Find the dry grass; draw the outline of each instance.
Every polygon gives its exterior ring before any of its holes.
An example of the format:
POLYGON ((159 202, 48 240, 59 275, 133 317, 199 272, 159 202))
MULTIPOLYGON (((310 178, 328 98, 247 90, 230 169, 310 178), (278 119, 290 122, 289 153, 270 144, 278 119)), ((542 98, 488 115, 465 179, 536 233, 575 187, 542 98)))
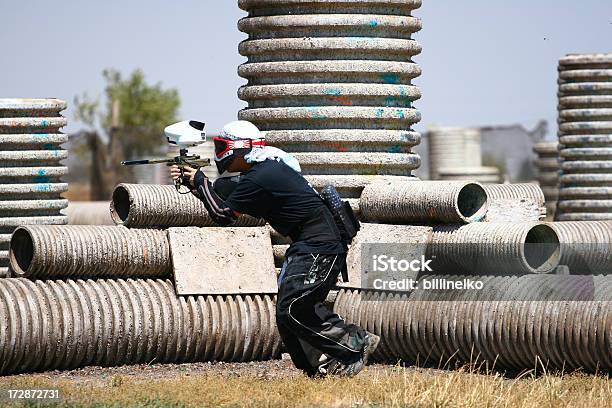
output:
POLYGON ((374 366, 354 379, 333 379, 313 380, 296 374, 267 377, 251 372, 241 373, 235 370, 229 373, 189 372, 169 374, 167 379, 162 375, 133 374, 123 375, 111 371, 104 375, 96 374, 95 378, 79 377, 70 378, 63 375, 31 375, 0 378, 0 391, 15 388, 61 388, 64 400, 61 406, 152 406, 161 407, 170 406, 287 407, 300 406, 359 407, 547 407, 610 407, 612 399, 611 385, 608 377, 577 374, 558 376, 546 375, 507 379, 495 374, 484 375, 461 371, 426 370, 395 367, 374 366))

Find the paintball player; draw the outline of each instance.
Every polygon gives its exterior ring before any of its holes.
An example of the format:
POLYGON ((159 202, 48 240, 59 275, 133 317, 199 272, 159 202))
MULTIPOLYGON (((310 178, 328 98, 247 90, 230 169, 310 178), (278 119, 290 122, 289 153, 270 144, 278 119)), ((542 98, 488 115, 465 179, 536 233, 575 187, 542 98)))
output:
POLYGON ((296 367, 313 377, 330 375, 353 376, 363 369, 379 342, 379 337, 345 321, 326 307, 323 303, 345 265, 347 248, 331 213, 321 197, 300 173, 301 169, 296 159, 279 149, 265 145, 264 136, 253 123, 236 120, 226 125, 219 136, 214 138, 216 165, 220 174, 227 172, 241 174, 228 193, 227 178, 218 178, 214 185, 201 170, 185 167, 183 175, 178 167, 171 167, 171 175, 175 180, 182 176, 189 183, 195 196, 203 202, 211 218, 220 226, 230 226, 242 213, 264 219, 278 232, 292 239, 278 282, 279 286, 276 310, 276 321, 282 339, 296 367))

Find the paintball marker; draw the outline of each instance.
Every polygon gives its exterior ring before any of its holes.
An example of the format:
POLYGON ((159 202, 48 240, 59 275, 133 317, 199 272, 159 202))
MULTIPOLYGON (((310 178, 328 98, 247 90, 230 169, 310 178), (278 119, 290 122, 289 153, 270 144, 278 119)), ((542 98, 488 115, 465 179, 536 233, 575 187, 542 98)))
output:
POLYGON ((164 132, 168 142, 179 147, 180 151, 179 156, 172 158, 135 160, 129 161, 122 161, 121 164, 125 166, 139 165, 158 164, 177 165, 181 171, 181 177, 175 181, 175 187, 180 194, 190 193, 189 182, 183 174, 183 168, 187 166, 194 168, 204 167, 210 165, 210 159, 203 159, 196 155, 190 155, 187 148, 199 145, 206 141, 206 135, 204 131, 205 123, 196 121, 184 121, 169 126, 165 128, 164 132), (181 190, 182 185, 187 187, 187 191, 181 190))

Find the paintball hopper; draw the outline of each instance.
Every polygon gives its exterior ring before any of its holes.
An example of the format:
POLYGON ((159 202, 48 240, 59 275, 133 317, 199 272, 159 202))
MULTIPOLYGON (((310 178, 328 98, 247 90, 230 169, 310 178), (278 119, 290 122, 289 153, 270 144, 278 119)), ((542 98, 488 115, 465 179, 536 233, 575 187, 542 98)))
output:
POLYGON ((192 120, 190 121, 182 121, 166 127, 164 131, 168 143, 176 145, 181 149, 186 149, 190 147, 196 146, 206 141, 206 135, 204 130, 205 126, 205 123, 192 120))

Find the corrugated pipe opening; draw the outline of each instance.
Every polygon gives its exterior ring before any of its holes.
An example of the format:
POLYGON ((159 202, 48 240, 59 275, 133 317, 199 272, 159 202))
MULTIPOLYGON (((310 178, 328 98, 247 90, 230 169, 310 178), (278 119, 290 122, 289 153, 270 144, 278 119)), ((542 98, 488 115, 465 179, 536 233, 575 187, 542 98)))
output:
POLYGON ((523 250, 524 258, 528 265, 533 269, 535 273, 545 273, 550 271, 556 267, 559 263, 561 254, 559 238, 555 231, 550 226, 543 225, 537 225, 530 229, 527 234, 523 246, 523 250))
POLYGON ((483 218, 487 210, 487 193, 481 185, 475 183, 471 183, 464 186, 459 192, 457 198, 457 208, 461 216, 467 221, 474 221, 483 218))
POLYGON ((111 206, 112 207, 111 216, 114 222, 118 224, 122 224, 127 221, 129 215, 131 202, 128 190, 122 186, 117 186, 113 192, 111 206))
POLYGON ((10 244, 10 263, 14 271, 19 275, 25 274, 31 266, 34 254, 33 240, 30 234, 26 229, 19 228, 13 233, 10 244))

